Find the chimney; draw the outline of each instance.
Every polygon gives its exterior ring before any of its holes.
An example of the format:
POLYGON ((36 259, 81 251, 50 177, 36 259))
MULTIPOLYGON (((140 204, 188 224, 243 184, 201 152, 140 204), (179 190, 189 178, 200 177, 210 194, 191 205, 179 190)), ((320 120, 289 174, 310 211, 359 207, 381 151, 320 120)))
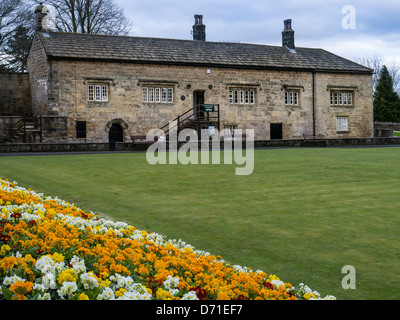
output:
POLYGON ((292 20, 290 19, 286 19, 288 20, 284 20, 284 29, 282 33, 282 46, 286 46, 288 48, 293 50, 295 49, 295 45, 294 34, 295 33, 292 29, 292 20))
POLYGON ((41 32, 46 30, 43 27, 43 20, 47 13, 47 9, 46 6, 43 5, 43 3, 39 3, 41 4, 37 6, 34 12, 35 12, 36 18, 36 22, 35 31, 37 32, 41 32))
POLYGON ((193 40, 204 41, 206 41, 206 33, 205 31, 206 27, 203 23, 203 15, 199 15, 197 14, 193 17, 195 17, 195 23, 193 26, 193 30, 192 32, 193 36, 193 40))

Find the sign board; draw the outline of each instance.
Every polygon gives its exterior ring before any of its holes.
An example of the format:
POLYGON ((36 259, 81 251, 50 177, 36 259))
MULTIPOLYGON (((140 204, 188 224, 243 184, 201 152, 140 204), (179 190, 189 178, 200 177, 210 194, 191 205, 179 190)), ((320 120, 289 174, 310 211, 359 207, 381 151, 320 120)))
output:
POLYGON ((203 111, 208 112, 214 112, 214 104, 204 104, 203 107, 203 111))

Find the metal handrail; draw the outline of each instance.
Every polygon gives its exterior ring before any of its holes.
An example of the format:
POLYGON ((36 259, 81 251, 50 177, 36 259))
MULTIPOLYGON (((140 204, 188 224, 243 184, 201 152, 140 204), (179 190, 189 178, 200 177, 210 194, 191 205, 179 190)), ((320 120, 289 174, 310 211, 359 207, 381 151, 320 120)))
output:
POLYGON ((210 120, 215 119, 219 124, 219 105, 215 105, 217 108, 217 110, 211 111, 206 111, 202 110, 203 106, 203 104, 199 104, 192 108, 191 108, 168 123, 159 129, 161 130, 166 134, 172 129, 176 127, 179 129, 184 124, 190 120, 198 123, 198 126, 200 126, 201 121, 205 119, 209 122, 210 120), (175 122, 176 120, 177 124, 171 128, 169 128, 170 123, 175 122), (217 113, 217 115, 215 116, 210 116, 210 113, 217 113), (204 116, 205 113, 207 113, 207 116, 204 116), (163 129, 167 128, 167 130, 163 129))

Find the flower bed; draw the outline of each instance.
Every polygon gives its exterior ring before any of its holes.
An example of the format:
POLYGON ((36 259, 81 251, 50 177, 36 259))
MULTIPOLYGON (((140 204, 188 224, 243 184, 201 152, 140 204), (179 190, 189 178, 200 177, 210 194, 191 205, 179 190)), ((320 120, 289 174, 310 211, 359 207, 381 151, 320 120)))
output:
MULTIPOLYGON (((296 288, 282 281, 276 276, 236 265, 232 266, 220 257, 198 250, 180 240, 169 240, 158 234, 141 231, 123 222, 115 222, 84 211, 65 201, 47 196, 19 186, 15 183, 0 179, 0 299, 15 300, 112 300, 116 299, 121 300, 133 299, 140 300, 160 299, 165 300, 248 300, 272 300, 321 299, 320 294, 302 283, 296 288)), ((332 295, 323 299, 336 299, 332 295)))

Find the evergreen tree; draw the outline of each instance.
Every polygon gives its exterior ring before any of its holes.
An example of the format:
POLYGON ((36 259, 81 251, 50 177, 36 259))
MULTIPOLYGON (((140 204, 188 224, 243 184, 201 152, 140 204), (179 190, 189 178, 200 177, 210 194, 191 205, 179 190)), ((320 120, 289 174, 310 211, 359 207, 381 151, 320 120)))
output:
POLYGON ((29 52, 30 47, 33 37, 33 33, 23 25, 19 25, 14 32, 13 37, 9 38, 5 50, 6 53, 9 57, 9 69, 15 71, 21 72, 25 72, 27 68, 27 59, 29 52))
POLYGON ((374 113, 374 121, 379 122, 400 122, 400 100, 398 94, 394 91, 393 84, 393 80, 386 66, 383 66, 378 81, 374 95, 373 107, 374 113))

